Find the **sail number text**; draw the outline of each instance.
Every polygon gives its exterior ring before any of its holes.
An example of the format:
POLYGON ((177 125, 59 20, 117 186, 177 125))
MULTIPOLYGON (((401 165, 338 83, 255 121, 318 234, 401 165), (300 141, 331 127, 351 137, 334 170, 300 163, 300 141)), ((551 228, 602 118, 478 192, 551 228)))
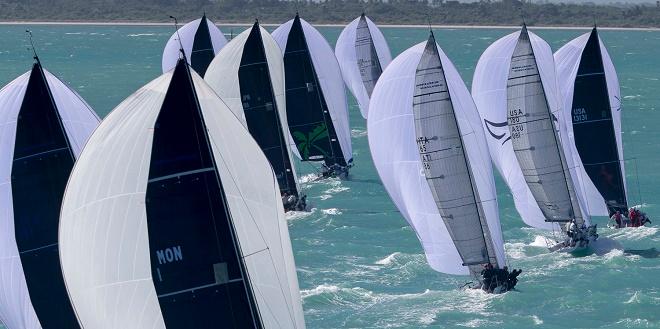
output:
POLYGON ((583 108, 574 108, 572 112, 573 116, 573 122, 580 122, 587 121, 587 119, 588 119, 586 110, 583 108))
POLYGON ((524 129, 522 118, 524 117, 524 112, 520 109, 509 110, 508 117, 508 124, 512 139, 516 139, 520 137, 524 129))

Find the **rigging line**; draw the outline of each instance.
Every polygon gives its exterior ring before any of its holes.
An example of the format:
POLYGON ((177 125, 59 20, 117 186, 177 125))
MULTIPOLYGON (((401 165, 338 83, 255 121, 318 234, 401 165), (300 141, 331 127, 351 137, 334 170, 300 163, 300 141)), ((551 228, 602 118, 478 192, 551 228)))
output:
MULTIPOLYGON (((180 57, 182 54, 183 58, 185 58, 185 54, 184 49, 182 43, 181 37, 179 31, 177 18, 171 15, 168 17, 174 20, 174 26, 176 35, 177 33, 177 38, 179 43, 180 49, 180 57)), ((200 21, 200 24, 205 23, 200 21)))
MULTIPOLYGON (((26 32, 28 35, 28 37, 33 54, 33 58, 38 61, 38 56, 36 52, 36 49, 33 42, 33 36, 31 30, 26 30, 26 32)), ((28 50, 30 49, 29 47, 28 50)))
MULTIPOLYGON (((244 204, 250 217, 255 225, 255 226, 265 244, 266 240, 249 206, 246 201, 240 188, 238 188, 239 185, 230 172, 229 176, 237 188, 238 193, 241 197, 241 200, 244 204)), ((271 255, 270 260, 271 260, 271 264, 275 267, 272 255, 270 253, 270 246, 266 245, 269 247, 251 254, 252 255, 265 250, 271 255)), ((219 153, 221 162, 222 161, 226 168, 230 168, 230 167, 225 160, 223 154, 219 153)), ((275 184, 277 181, 273 174, 272 176, 273 180, 273 191, 280 192, 275 188, 275 184)), ((219 147, 209 135, 209 141, 214 144, 218 149, 219 147)), ((249 285, 254 289, 258 290, 258 286, 254 285, 249 285)), ((279 276, 276 270, 276 275, 278 278, 278 282, 282 282, 279 277, 279 276)), ((249 280, 249 272, 246 266, 246 273, 249 280)), ((282 236, 278 234, 280 242, 282 240, 282 236)), ((246 255, 241 258, 245 259, 246 255)), ((266 308, 269 308, 268 303, 266 308)), ((283 248, 282 250, 283 254, 284 252, 283 248)))

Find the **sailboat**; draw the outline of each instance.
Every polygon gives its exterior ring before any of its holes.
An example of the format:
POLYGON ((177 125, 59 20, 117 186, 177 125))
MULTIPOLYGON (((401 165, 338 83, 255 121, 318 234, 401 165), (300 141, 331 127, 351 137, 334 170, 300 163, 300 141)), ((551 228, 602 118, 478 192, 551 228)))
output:
POLYGON ((581 163, 583 168, 578 176, 585 191, 590 214, 602 216, 611 216, 618 211, 627 216, 628 209, 621 128, 621 102, 619 84, 614 66, 606 49, 600 38, 595 26, 592 31, 572 40, 556 52, 554 56, 559 80, 564 82, 560 86, 564 111, 564 116, 571 141, 577 150, 574 154, 574 161, 581 163))
POLYGON ((503 292, 513 288, 519 271, 508 273, 500 224, 494 178, 480 118, 468 90, 455 67, 436 43, 432 32, 427 41, 417 44, 394 59, 381 76, 374 90, 367 122, 369 143, 373 160, 381 180, 394 203, 414 230, 423 246, 428 263, 437 272, 459 275, 470 275, 480 283, 476 286, 490 292, 503 292))
POLYGON ((345 83, 357 101, 362 115, 366 120, 369 106, 369 101, 376 83, 382 72, 391 61, 391 53, 386 40, 379 28, 363 13, 346 26, 338 37, 335 49, 335 53, 340 66, 345 83))
POLYGON ((305 328, 292 250, 277 181, 266 158, 243 125, 203 79, 189 67, 184 59, 180 59, 175 68, 152 81, 131 95, 111 112, 91 137, 72 173, 62 206, 60 232, 62 271, 72 303, 81 325, 87 328, 305 328))
POLYGON ((0 221, 0 263, 0 323, 4 323, 8 329, 80 328, 67 293, 60 268, 58 237, 59 212, 67 181, 74 164, 87 140, 99 123, 99 119, 88 104, 62 81, 42 67, 40 60, 36 55, 32 69, 18 77, 0 90, 0 173, 2 177, 0 188, 3 200, 0 221))
POLYGON ((535 227, 548 228, 562 232, 562 239, 549 249, 569 251, 586 248, 597 237, 595 225, 591 226, 588 211, 584 205, 583 192, 576 177, 577 171, 573 159, 565 125, 557 118, 563 115, 550 47, 541 38, 530 32, 524 24, 520 32, 515 32, 496 41, 482 54, 474 74, 472 93, 485 129, 489 133, 488 143, 491 155, 502 176, 512 190, 517 209, 525 222, 535 227))
POLYGON ((306 206, 306 197, 301 193, 297 183, 297 177, 289 143, 289 130, 287 121, 284 85, 284 68, 282 54, 276 42, 256 21, 253 26, 237 36, 220 51, 210 65, 204 79, 216 92, 249 131, 267 157, 277 177, 284 204, 285 210, 304 210, 306 206))
POLYGON ((209 65, 215 56, 227 43, 227 39, 219 28, 210 20, 204 14, 201 18, 190 22, 184 25, 175 32, 167 42, 162 55, 162 73, 170 71, 176 66, 180 54, 179 50, 182 45, 186 55, 187 61, 196 72, 203 77, 209 65))
POLYGON ((289 128, 297 150, 294 154, 299 155, 302 161, 323 161, 321 177, 335 176, 346 178, 353 161, 350 126, 346 97, 341 71, 333 50, 321 34, 311 25, 296 14, 295 18, 281 25, 272 34, 283 53, 286 91, 286 110, 289 128))

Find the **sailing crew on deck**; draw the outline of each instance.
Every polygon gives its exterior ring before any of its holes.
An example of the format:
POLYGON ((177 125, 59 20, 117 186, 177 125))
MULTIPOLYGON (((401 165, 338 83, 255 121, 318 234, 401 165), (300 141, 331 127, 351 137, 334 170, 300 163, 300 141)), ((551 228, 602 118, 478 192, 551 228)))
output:
POLYGON ((616 228, 622 228, 623 220, 621 213, 618 209, 611 217, 610 219, 614 221, 616 224, 616 228))

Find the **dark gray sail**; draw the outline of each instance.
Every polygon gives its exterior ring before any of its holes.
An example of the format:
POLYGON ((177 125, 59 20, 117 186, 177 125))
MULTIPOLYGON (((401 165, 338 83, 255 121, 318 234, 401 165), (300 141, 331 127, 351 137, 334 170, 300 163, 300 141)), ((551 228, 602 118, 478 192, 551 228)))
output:
POLYGON ((624 176, 619 155, 612 113, 617 110, 611 108, 610 100, 597 30, 594 27, 583 50, 575 80, 572 107, 572 121, 576 148, 579 154, 586 172, 604 199, 610 216, 615 212, 627 213, 628 207, 624 182, 624 176))
POLYGON ((169 328, 221 328, 233 329, 264 328, 248 273, 223 185, 213 153, 189 69, 185 61, 181 59, 176 66, 155 125, 145 202, 152 274, 155 289, 165 324, 169 328))
POLYGON ((299 15, 297 14, 294 19, 288 37, 283 57, 285 72, 287 118, 290 131, 303 161, 324 161, 327 166, 337 165, 346 167, 353 159, 345 159, 342 153, 336 131, 316 72, 314 68, 309 49, 299 15))
POLYGON ((299 196, 294 172, 287 147, 286 140, 272 86, 267 58, 262 39, 259 23, 255 22, 245 43, 238 72, 240 91, 243 108, 249 132, 257 142, 269 161, 277 178, 281 192, 285 192, 290 195, 299 196))
POLYGON ((557 122, 549 107, 534 53, 526 27, 524 25, 512 56, 507 86, 507 117, 513 149, 527 184, 530 190, 547 221, 552 222, 567 222, 574 219, 579 226, 584 222, 575 192, 574 187, 559 140, 556 127, 557 122))
POLYGON ((373 90, 378 79, 382 73, 382 69, 367 21, 364 12, 360 18, 356 31, 356 35, 355 46, 357 63, 363 83, 370 98, 373 90))
POLYGON ((62 273, 59 255, 58 232, 60 209, 67 181, 74 165, 75 159, 63 122, 53 97, 41 64, 38 59, 31 71, 16 124, 16 134, 11 171, 11 196, 14 218, 15 239, 31 302, 42 328, 80 328, 67 293, 62 273))
POLYGON ((472 175, 468 158, 465 152, 462 136, 454 110, 441 61, 433 34, 431 34, 416 70, 413 106, 417 143, 425 175, 439 212, 465 266, 469 266, 472 275, 480 274, 483 264, 491 263, 496 266, 497 262, 493 244, 472 175))

